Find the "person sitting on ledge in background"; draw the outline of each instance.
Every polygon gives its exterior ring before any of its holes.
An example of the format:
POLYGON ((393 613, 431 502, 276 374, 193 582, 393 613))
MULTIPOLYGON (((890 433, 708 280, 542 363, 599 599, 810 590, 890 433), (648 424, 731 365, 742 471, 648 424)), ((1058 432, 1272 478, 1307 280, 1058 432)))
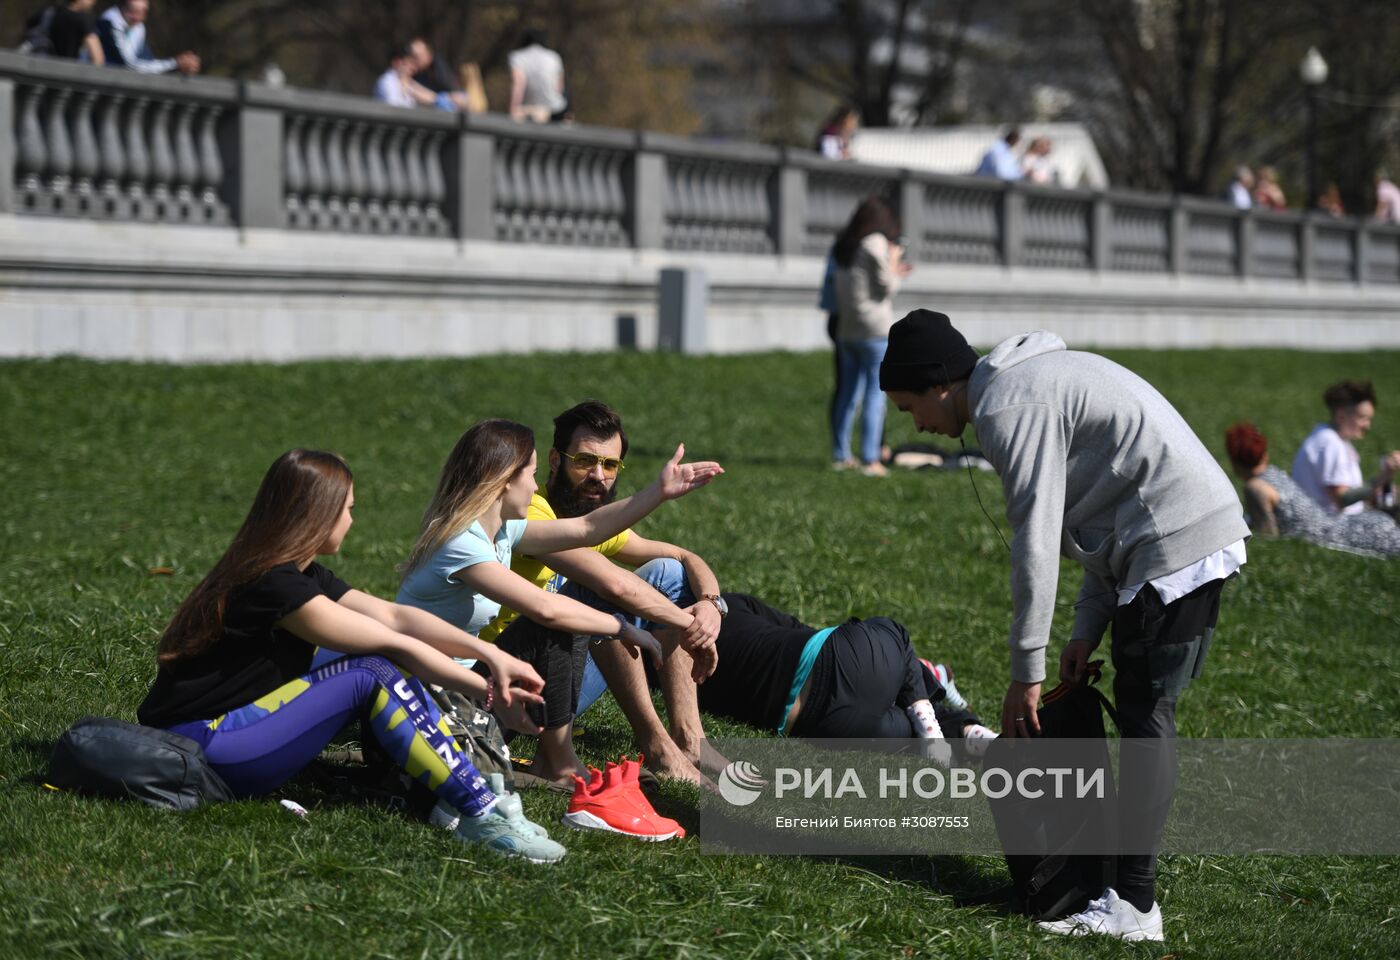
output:
MULTIPOLYGON (((912 736, 932 741, 961 737, 969 754, 980 757, 996 734, 981 724, 955 688, 949 668, 917 658, 905 627, 887 618, 850 619, 838 626, 818 629, 747 594, 727 592, 722 595, 727 612, 719 632, 717 669, 699 688, 700 708, 706 713, 732 719, 784 736, 812 738, 903 738, 912 736)), ((946 761, 948 744, 940 744, 932 756, 946 761)), ((664 640, 670 628, 657 631, 664 640)))
POLYGON ((51 3, 32 16, 26 24, 24 37, 18 49, 22 53, 72 60, 83 60, 97 66, 105 65, 105 56, 91 14, 97 0, 70 0, 60 3, 51 3))
POLYGON ((546 31, 538 28, 530 28, 525 31, 519 44, 508 56, 511 78, 509 114, 513 120, 542 123, 562 122, 568 118, 571 106, 565 92, 565 73, 562 59, 557 52, 549 48, 546 31))
MULTIPOLYGON (((1244 481, 1245 502, 1252 529, 1261 535, 1291 537, 1332 549, 1378 557, 1400 557, 1400 526, 1381 512, 1369 511, 1353 514, 1329 513, 1312 500, 1288 474, 1269 463, 1267 438, 1251 423, 1237 423, 1226 431, 1225 440, 1228 456, 1235 471, 1244 481)), ((1391 483, 1400 464, 1400 454, 1389 455, 1381 480, 1391 483)))
POLYGON ((1328 513, 1353 515, 1378 505, 1378 490, 1395 473, 1393 463, 1400 459, 1400 451, 1391 451, 1383 458, 1381 474, 1369 483, 1364 482, 1359 455, 1351 441, 1363 438, 1370 427, 1376 410, 1376 395, 1371 381, 1342 380, 1326 389, 1322 397, 1329 410, 1329 421, 1316 426, 1298 450, 1292 465, 1292 478, 1304 493, 1328 513))
POLYGON ((362 715, 391 758, 438 796, 433 822, 453 830, 460 840, 535 862, 554 862, 565 850, 523 814, 518 796, 497 795, 441 726, 441 718, 422 682, 439 684, 481 700, 514 730, 537 732, 526 707, 541 700, 542 679, 528 665, 422 611, 390 603, 352 588, 314 558, 337 553, 353 522, 353 475, 340 456, 295 448, 279 457, 265 474, 246 519, 219 561, 181 604, 158 642, 158 674, 136 715, 141 723, 195 739, 236 797, 257 797, 274 791, 310 763, 348 722, 362 715), (475 657, 488 666, 489 678, 459 665, 454 657, 475 657), (345 655, 312 669, 317 647, 345 655))
POLYGON ((410 46, 396 46, 390 51, 388 69, 377 79, 373 93, 374 99, 391 106, 409 108, 420 106, 433 107, 450 110, 454 108, 449 98, 444 104, 437 94, 417 82, 412 75, 419 65, 410 46))
POLYGON ((96 31, 108 66, 128 69, 141 73, 158 74, 176 71, 188 75, 200 73, 201 59, 193 52, 185 51, 172 58, 156 59, 146 42, 146 23, 150 0, 122 0, 118 4, 106 10, 98 20, 96 31))

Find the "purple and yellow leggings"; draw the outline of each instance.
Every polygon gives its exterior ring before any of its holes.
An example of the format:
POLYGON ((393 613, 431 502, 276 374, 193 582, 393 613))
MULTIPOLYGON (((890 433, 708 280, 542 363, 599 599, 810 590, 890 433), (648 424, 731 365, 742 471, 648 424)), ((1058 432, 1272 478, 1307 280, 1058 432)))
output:
POLYGON ((409 676, 381 655, 340 658, 280 687, 256 701, 210 720, 186 722, 169 729, 200 742, 211 764, 236 795, 250 797, 270 793, 310 763, 352 718, 367 711, 373 733, 390 756, 410 775, 463 815, 474 816, 487 812, 497 800, 480 773, 456 745, 436 705, 420 681, 409 676))

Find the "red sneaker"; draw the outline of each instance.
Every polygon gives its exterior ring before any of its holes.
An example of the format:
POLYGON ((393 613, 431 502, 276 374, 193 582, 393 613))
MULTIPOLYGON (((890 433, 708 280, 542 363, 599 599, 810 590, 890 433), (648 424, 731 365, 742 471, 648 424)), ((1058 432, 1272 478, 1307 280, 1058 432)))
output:
POLYGON ((674 827, 676 838, 683 838, 687 835, 683 827, 676 821, 656 814, 640 785, 640 774, 643 769, 644 755, 639 754, 638 758, 635 762, 623 756, 622 761, 622 775, 625 786, 634 792, 638 801, 648 809, 657 820, 674 827))
POLYGON ((647 841, 662 841, 685 835, 683 829, 673 820, 659 816, 637 787, 635 767, 640 765, 625 759, 622 766, 609 762, 604 772, 590 767, 590 779, 586 782, 576 775, 574 792, 562 822, 577 829, 589 829, 617 833, 647 841))

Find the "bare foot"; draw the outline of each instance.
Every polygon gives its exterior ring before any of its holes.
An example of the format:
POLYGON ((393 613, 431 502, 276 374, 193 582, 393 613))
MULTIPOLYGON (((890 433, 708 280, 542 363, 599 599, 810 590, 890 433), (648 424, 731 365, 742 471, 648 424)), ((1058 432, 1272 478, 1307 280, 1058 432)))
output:
POLYGON ((587 769, 581 764, 576 768, 572 769, 566 768, 562 770, 551 768, 538 759, 528 767, 528 772, 539 778, 567 787, 572 788, 574 784, 574 777, 578 776, 586 781, 590 778, 587 769))
POLYGON ((643 751, 646 757, 646 766, 658 776, 669 777, 700 785, 705 779, 700 771, 683 752, 673 747, 671 749, 654 753, 650 751, 643 751))
POLYGON ((729 761, 710 745, 710 740, 701 740, 699 763, 700 768, 711 774, 717 774, 729 765, 729 761))

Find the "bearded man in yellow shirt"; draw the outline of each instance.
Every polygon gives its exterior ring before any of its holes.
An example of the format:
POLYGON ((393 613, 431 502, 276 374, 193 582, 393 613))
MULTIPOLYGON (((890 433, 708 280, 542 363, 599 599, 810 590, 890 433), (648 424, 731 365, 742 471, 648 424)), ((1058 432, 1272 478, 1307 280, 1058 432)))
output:
MULTIPOLYGON (((516 555, 510 569, 548 591, 565 593, 585 603, 635 616, 643 627, 672 628, 664 635, 679 637, 656 676, 670 719, 669 728, 661 722, 652 703, 644 661, 618 644, 593 645, 578 699, 579 714, 610 689, 631 726, 649 767, 660 774, 700 783, 700 765, 712 772, 723 766, 723 758, 705 748, 695 685, 713 673, 717 662, 716 639, 727 609, 714 573, 698 555, 677 545, 645 538, 630 529, 599 545, 533 557, 516 555)), ((628 442, 619 414, 602 402, 588 399, 555 417, 553 443, 548 453, 549 475, 542 494, 535 493, 526 520, 582 516, 616 498, 616 481, 624 469, 628 442)), ((518 614, 506 607, 479 635, 491 642, 518 614)))

